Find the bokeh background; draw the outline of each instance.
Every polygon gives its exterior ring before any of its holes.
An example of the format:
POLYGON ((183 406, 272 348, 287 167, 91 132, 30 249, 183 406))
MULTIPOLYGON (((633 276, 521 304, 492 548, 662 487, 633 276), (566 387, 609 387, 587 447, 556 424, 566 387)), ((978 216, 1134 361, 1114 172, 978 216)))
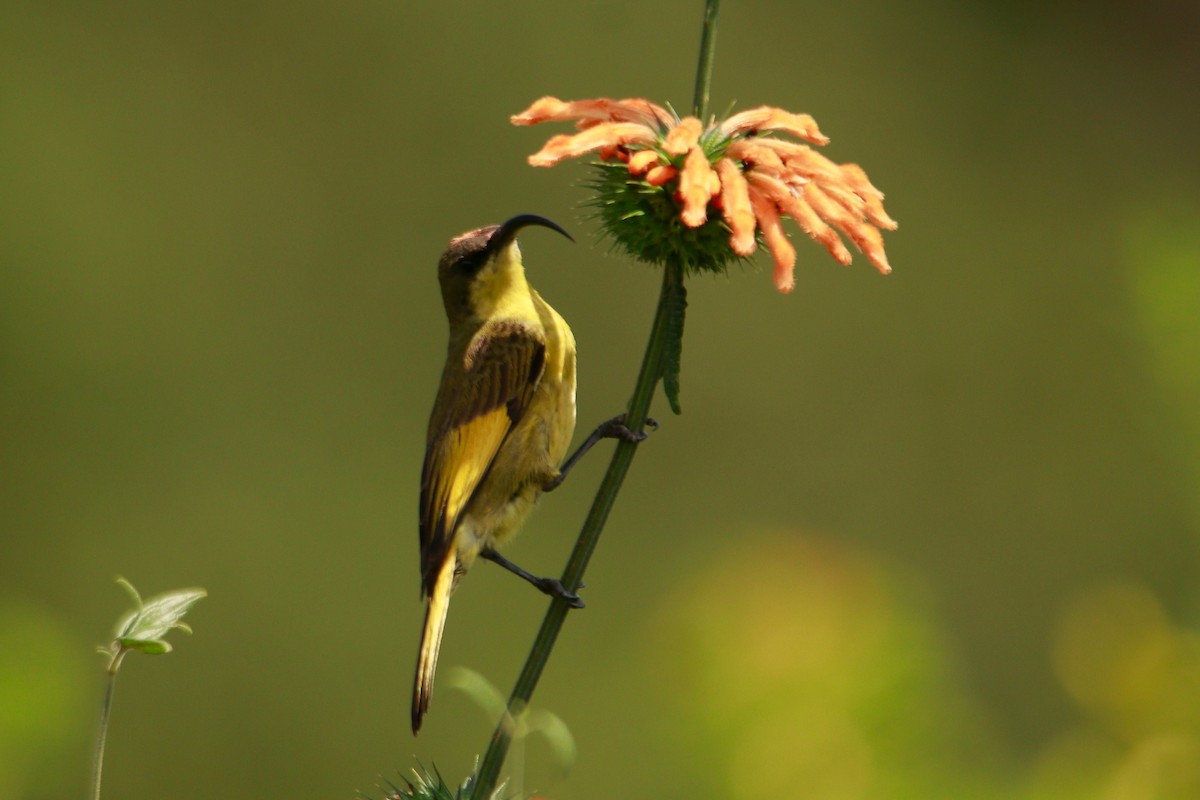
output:
MULTIPOLYGON (((662 428, 640 451, 587 578, 587 609, 571 616, 534 702, 566 723, 579 750, 572 766, 535 733, 512 765, 524 791, 555 798, 702 797, 1144 799, 1200 797, 1200 315, 1199 13, 1195 2, 726 2, 722 8, 712 106, 772 104, 813 114, 833 140, 825 154, 865 165, 902 227, 886 241, 895 274, 884 279, 862 260, 842 270, 819 247, 801 242, 796 292, 779 296, 761 267, 691 282, 680 418, 655 401, 662 428)), ((424 429, 445 346, 434 263, 452 234, 520 212, 544 213, 575 231, 579 245, 533 229, 522 238, 532 281, 572 323, 581 347, 580 429, 620 411, 628 398, 652 315, 659 276, 607 253, 583 205, 583 164, 534 171, 524 161, 555 130, 510 128, 506 118, 538 97, 640 96, 689 105, 700 23, 700 1, 547 3, 5 2, 0 19, 0 799, 79 797, 84 791, 105 662, 93 653, 128 603, 112 579, 124 574, 147 595, 195 584, 209 591, 170 658, 129 658, 120 676, 108 752, 106 797, 349 798, 422 762, 457 781, 486 744, 493 724, 474 698, 442 682, 420 739, 407 731, 411 671, 420 622, 415 511, 424 429)), ((484 564, 455 596, 441 667, 467 666, 507 694, 542 615, 545 599, 484 564)), ((543 505, 508 554, 538 573, 559 572, 607 459, 597 454, 543 505)))

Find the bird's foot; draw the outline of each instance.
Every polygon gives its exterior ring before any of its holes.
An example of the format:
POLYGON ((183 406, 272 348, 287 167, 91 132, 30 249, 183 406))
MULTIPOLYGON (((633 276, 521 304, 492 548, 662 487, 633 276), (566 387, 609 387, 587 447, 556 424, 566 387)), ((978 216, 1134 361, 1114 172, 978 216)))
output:
MULTIPOLYGON (((572 608, 585 608, 585 602, 574 592, 568 591, 558 579, 536 576, 501 555, 494 548, 488 547, 480 551, 480 557, 493 562, 520 577, 535 587, 540 591, 552 597, 564 599, 572 608)), ((584 588, 582 582, 579 588, 584 588)))
MULTIPOLYGON (((632 443, 638 443, 645 440, 649 435, 645 430, 633 431, 625 424, 626 414, 622 413, 600 424, 584 441, 579 448, 563 465, 558 475, 543 485, 543 490, 547 492, 552 491, 560 486, 568 473, 583 455, 602 439, 611 438, 632 443)), ((653 432, 658 429, 659 424, 655 419, 647 417, 643 423, 653 432)))
POLYGON ((540 578, 533 583, 542 592, 552 597, 564 600, 573 608, 584 608, 586 604, 577 593, 569 591, 564 587, 560 580, 551 578, 540 578))
MULTIPOLYGON (((647 439, 649 434, 646 430, 634 431, 625 425, 626 414, 622 413, 600 424, 596 430, 596 438, 613 438, 632 443, 637 443, 647 439)), ((659 424, 655 418, 647 417, 644 422, 645 426, 649 428, 651 433, 658 430, 659 424)))

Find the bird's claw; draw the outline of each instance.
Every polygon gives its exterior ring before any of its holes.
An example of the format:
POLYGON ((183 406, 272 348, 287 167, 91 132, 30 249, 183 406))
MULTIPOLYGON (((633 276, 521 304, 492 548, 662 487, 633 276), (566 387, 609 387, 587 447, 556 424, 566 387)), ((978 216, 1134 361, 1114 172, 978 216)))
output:
POLYGON ((565 600, 572 608, 585 608, 585 603, 577 593, 568 591, 558 579, 548 578, 543 578, 538 581, 537 586, 541 591, 549 596, 565 600))
MULTIPOLYGON (((649 435, 645 430, 634 432, 625 424, 626 414, 621 414, 602 424, 603 437, 608 438, 613 438, 632 443, 637 443, 645 440, 649 435)), ((659 424, 655 418, 646 417, 643 423, 652 431, 657 431, 659 424)))

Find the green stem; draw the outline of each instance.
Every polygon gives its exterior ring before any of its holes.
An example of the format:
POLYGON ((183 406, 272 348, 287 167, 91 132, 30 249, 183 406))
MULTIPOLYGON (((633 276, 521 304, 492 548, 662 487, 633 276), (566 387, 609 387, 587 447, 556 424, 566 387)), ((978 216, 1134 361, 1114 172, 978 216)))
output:
POLYGON ((93 763, 91 800, 99 800, 101 795, 101 782, 106 742, 118 668, 122 659, 124 651, 120 650, 110 663, 106 688, 102 706, 93 763))
MULTIPOLYGON (((482 759, 471 790, 472 800, 490 800, 513 738, 512 719, 527 706, 551 654, 569 609, 565 600, 556 597, 551 603, 510 696, 506 713, 497 725, 487 750, 482 759)), ((578 590, 590 559, 630 466, 638 444, 619 441, 561 578, 562 585, 571 593, 578 590)), ((681 264, 663 264, 663 279, 655 316, 639 374, 626 413, 626 424, 633 432, 642 430, 663 369, 663 353, 667 338, 669 298, 683 289, 683 268, 681 264)), ((698 118, 707 113, 719 0, 706 0, 706 6, 694 101, 694 113, 698 118)))
POLYGON ((703 121, 708 112, 710 88, 715 50, 716 24, 719 7, 719 0, 707 0, 701 38, 701 43, 693 102, 693 115, 703 121))

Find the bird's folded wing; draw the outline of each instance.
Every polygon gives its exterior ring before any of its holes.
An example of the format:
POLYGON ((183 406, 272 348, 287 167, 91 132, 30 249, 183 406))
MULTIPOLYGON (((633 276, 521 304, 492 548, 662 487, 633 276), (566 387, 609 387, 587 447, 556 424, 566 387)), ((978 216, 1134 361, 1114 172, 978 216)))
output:
POLYGON ((540 333, 514 321, 486 324, 475 336, 465 355, 462 374, 447 368, 431 420, 421 484, 420 523, 421 563, 423 590, 427 593, 449 553, 458 521, 481 482, 485 478, 500 447, 513 425, 524 415, 540 379, 544 363, 545 344, 540 333))

